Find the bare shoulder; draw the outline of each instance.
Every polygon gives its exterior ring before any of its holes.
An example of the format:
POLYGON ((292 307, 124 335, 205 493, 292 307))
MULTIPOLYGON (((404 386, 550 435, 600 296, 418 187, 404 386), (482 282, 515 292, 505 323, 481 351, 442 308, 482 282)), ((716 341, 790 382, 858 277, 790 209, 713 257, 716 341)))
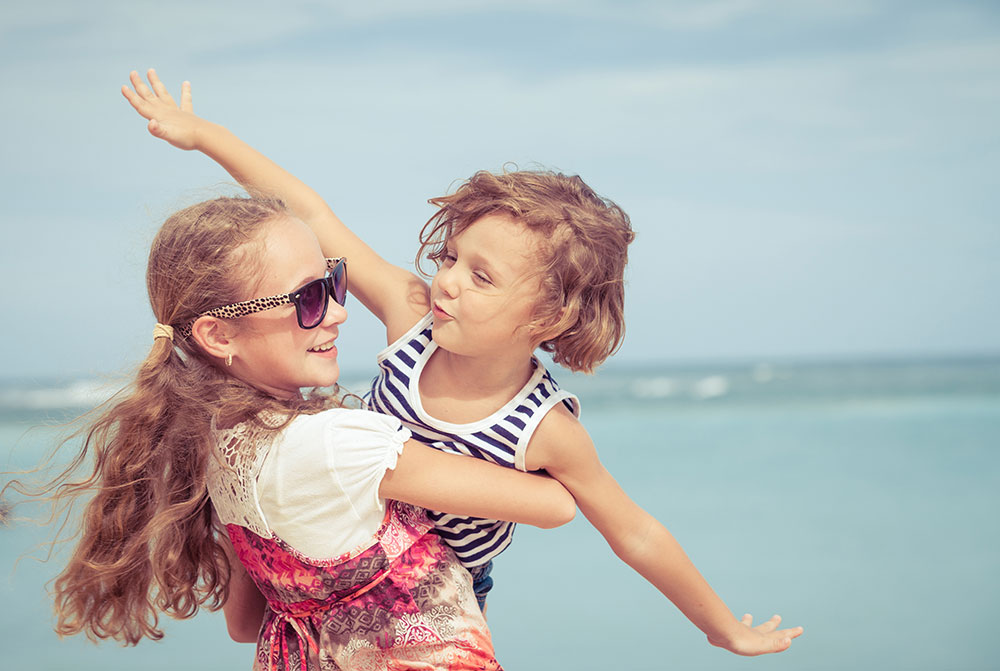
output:
POLYGON ((529 443, 525 457, 528 470, 544 469, 551 472, 563 470, 575 463, 580 464, 588 461, 591 454, 596 459, 596 453, 593 442, 585 428, 576 417, 561 403, 553 407, 540 422, 529 443))

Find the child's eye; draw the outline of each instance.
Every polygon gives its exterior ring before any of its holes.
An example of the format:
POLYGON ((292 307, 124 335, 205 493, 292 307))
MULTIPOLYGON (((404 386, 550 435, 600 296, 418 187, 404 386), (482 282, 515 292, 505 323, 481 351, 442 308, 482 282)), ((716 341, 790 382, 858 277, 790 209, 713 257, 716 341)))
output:
POLYGON ((492 286, 492 283, 489 278, 482 273, 478 272, 473 274, 475 281, 479 284, 486 286, 492 286))
POLYGON ((449 265, 454 264, 456 257, 454 253, 447 251, 442 255, 441 259, 444 264, 449 265))

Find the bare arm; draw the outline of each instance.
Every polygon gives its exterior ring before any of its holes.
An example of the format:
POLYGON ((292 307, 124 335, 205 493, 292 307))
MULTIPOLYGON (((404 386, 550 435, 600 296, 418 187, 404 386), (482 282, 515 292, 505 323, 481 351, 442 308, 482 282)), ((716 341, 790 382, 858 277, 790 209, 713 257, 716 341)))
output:
POLYGON ((676 605, 693 624, 706 634, 710 643, 741 655, 754 655, 781 651, 789 647, 791 640, 802 633, 802 628, 777 630, 781 618, 777 616, 756 627, 751 627, 752 619, 748 614, 738 621, 699 572, 670 532, 629 497, 599 461, 595 447, 584 429, 573 416, 558 407, 545 416, 528 449, 527 460, 529 468, 544 468, 569 489, 581 511, 606 540, 616 555, 640 574, 676 605))
POLYGON ((223 606, 223 610, 229 635, 234 641, 242 643, 256 643, 266 608, 266 600, 237 557, 228 538, 223 538, 219 541, 224 545, 230 565, 230 576, 228 596, 223 606))
POLYGON ((395 469, 387 472, 381 483, 379 496, 450 513, 517 522, 544 528, 559 526, 573 519, 576 507, 572 497, 566 489, 552 478, 538 474, 526 473, 488 463, 481 460, 442 452, 410 439, 399 458, 395 469))
POLYGON ((429 308, 426 283, 413 273, 388 263, 348 228, 315 191, 222 126, 197 117, 193 112, 190 83, 183 83, 180 105, 176 104, 152 68, 147 74, 151 86, 146 86, 135 70, 129 76, 134 90, 127 85, 122 87, 122 93, 137 112, 149 121, 148 130, 152 134, 183 150, 198 150, 216 162, 246 189, 278 197, 315 232, 326 256, 348 257, 350 267, 350 290, 387 326, 387 341, 392 342, 414 324, 429 308))

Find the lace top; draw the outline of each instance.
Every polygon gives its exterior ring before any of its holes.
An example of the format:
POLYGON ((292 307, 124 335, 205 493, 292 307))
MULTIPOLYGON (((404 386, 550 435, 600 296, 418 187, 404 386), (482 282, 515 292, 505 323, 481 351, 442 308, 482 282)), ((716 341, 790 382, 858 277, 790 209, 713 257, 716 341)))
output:
POLYGON ((337 556, 371 541, 385 514, 384 502, 377 494, 386 469, 392 469, 410 433, 394 418, 363 410, 338 408, 294 418, 285 428, 275 433, 246 422, 229 429, 214 429, 218 459, 210 459, 207 471, 208 489, 217 514, 224 525, 237 524, 264 538, 279 538, 305 556, 319 559, 337 556))

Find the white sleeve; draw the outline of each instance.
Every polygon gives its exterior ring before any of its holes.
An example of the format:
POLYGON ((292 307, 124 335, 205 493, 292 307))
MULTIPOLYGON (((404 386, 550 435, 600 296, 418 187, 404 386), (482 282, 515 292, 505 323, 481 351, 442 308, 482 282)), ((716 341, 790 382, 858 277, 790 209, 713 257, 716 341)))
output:
POLYGON ((352 409, 333 409, 313 415, 297 417, 282 433, 272 446, 258 476, 257 486, 260 505, 272 532, 301 553, 313 559, 330 559, 370 543, 383 518, 384 504, 378 493, 381 482, 387 469, 393 469, 410 433, 395 418, 369 411, 352 409))
POLYGON ((360 515, 373 507, 381 513, 384 509, 384 502, 379 496, 379 489, 386 470, 394 470, 405 441, 411 437, 410 431, 402 427, 400 421, 394 417, 366 410, 340 409, 326 425, 324 442, 326 447, 327 468, 339 481, 340 486, 360 515))

